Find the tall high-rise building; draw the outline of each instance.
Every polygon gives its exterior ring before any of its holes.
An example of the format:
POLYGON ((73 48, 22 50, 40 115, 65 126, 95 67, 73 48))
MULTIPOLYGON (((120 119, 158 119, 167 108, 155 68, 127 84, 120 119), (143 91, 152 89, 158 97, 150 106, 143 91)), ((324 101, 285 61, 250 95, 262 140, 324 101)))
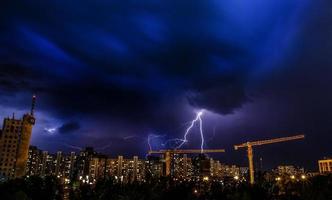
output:
POLYGON ((39 150, 36 146, 30 146, 29 151, 28 159, 26 169, 26 175, 33 176, 33 175, 38 176, 48 176, 52 175, 62 179, 62 180, 69 179, 74 179, 73 175, 76 159, 76 155, 74 151, 69 154, 65 154, 59 150, 56 154, 50 154, 46 151, 39 150))
POLYGON ((43 164, 42 161, 43 163, 42 151, 35 146, 30 146, 28 155, 28 159, 26 167, 26 175, 32 176, 35 175, 41 175, 42 168, 43 164))
POLYGON ((117 176, 120 177, 122 176, 123 172, 123 163, 124 165, 123 160, 123 156, 118 156, 117 167, 118 167, 117 172, 117 176))
POLYGON ((164 170, 165 168, 163 164, 162 159, 160 157, 148 156, 146 161, 145 166, 146 179, 154 178, 158 178, 162 176, 163 176, 165 170, 164 170))
POLYGON ((68 155, 65 160, 65 170, 64 174, 65 176, 70 178, 73 179, 74 173, 74 168, 76 160, 76 156, 75 152, 71 152, 69 157, 68 155))
POLYGON ((136 180, 137 179, 138 167, 138 156, 134 156, 133 159, 133 179, 136 180))
POLYGON ((15 115, 11 118, 5 118, 3 122, 3 127, 0 133, 0 175, 8 178, 12 178, 21 177, 25 175, 26 166, 28 158, 28 154, 30 142, 31 132, 32 134, 32 128, 35 123, 34 110, 36 97, 34 95, 32 101, 31 113, 24 114, 22 119, 15 119, 15 115))
POLYGON ((174 165, 174 169, 172 169, 173 173, 171 175, 176 178, 181 180, 186 179, 190 179, 192 174, 192 167, 191 158, 188 158, 187 154, 174 154, 173 165, 174 165))
POLYGON ((107 156, 103 155, 96 155, 92 157, 89 162, 90 162, 89 167, 89 172, 88 176, 90 181, 94 181, 97 179, 105 179, 107 175, 107 163, 108 159, 107 156))
POLYGON ((41 161, 42 159, 41 172, 40 171, 41 175, 41 176, 54 175, 55 168, 54 163, 54 158, 55 160, 54 156, 50 155, 47 151, 43 151, 42 153, 42 157, 41 161))
POLYGON ((192 162, 193 166, 193 177, 196 179, 202 179, 202 178, 207 176, 208 177, 211 175, 210 170, 211 166, 210 160, 207 155, 203 154, 201 154, 193 158, 192 162))
POLYGON ((211 159, 210 162, 211 160, 211 176, 213 177, 220 178, 222 176, 221 169, 221 165, 220 161, 211 159))
POLYGON ((92 159, 96 154, 96 153, 92 147, 87 147, 82 151, 80 152, 76 159, 76 161, 74 165, 74 169, 72 173, 73 173, 73 178, 76 177, 85 177, 89 175, 90 167, 90 162, 92 159))
POLYGON ((54 160, 55 170, 55 174, 56 176, 60 176, 61 175, 61 171, 63 168, 63 153, 60 151, 59 150, 56 154, 56 159, 54 160))

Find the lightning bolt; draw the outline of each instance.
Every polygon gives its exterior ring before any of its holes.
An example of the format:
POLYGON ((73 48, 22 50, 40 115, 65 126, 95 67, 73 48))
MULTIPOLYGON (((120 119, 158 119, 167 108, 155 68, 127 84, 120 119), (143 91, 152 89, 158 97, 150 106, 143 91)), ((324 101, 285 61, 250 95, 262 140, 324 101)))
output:
POLYGON ((59 143, 65 146, 70 148, 75 149, 82 151, 84 149, 81 147, 77 146, 65 143, 59 143))
POLYGON ((97 150, 101 151, 109 148, 113 146, 111 144, 107 144, 107 145, 100 147, 94 148, 97 150))
POLYGON ((130 136, 126 136, 121 139, 126 140, 132 139, 138 136, 134 135, 128 135, 130 136))
POLYGON ((199 127, 201 139, 201 153, 205 152, 204 151, 204 137, 203 130, 202 126, 203 124, 201 116, 203 115, 203 110, 202 110, 198 112, 195 119, 191 121, 190 126, 186 129, 183 140, 182 141, 176 148, 177 149, 181 148, 184 144, 188 142, 187 137, 191 130, 198 121, 199 123, 199 127))
POLYGON ((163 147, 169 147, 174 148, 173 143, 174 145, 174 143, 177 144, 180 142, 184 142, 184 140, 179 138, 173 138, 175 139, 171 139, 165 140, 167 141, 161 144, 163 147), (170 144, 171 146, 166 146, 170 144), (173 147, 171 147, 172 145, 173 147))
POLYGON ((147 143, 148 143, 149 149, 151 152, 152 148, 150 142, 150 135, 148 135, 147 143))
MULTIPOLYGON (((81 151, 85 150, 84 149, 84 147, 74 145, 67 143, 63 141, 64 142, 58 143, 69 148, 74 149, 81 151)), ((101 151, 109 148, 113 145, 109 144, 107 144, 107 145, 99 147, 95 147, 94 149, 98 151, 101 151)))
MULTIPOLYGON (((200 144, 201 153, 205 152, 204 151, 204 146, 205 140, 203 130, 203 123, 202 118, 201 118, 203 114, 203 110, 199 110, 201 111, 197 112, 195 119, 191 121, 189 126, 186 130, 183 138, 175 138, 166 140, 164 143, 161 143, 161 146, 166 147, 166 149, 169 144, 171 145, 175 143, 176 147, 174 148, 177 149, 181 148, 184 144, 188 142, 187 137, 192 129, 195 125, 197 122, 199 126, 200 135, 201 139, 201 146, 200 144)), ((152 150, 152 146, 151 142, 153 139, 165 137, 165 135, 148 134, 147 141, 149 148, 150 152, 152 150)))
POLYGON ((213 133, 211 137, 209 138, 208 142, 213 140, 215 138, 216 134, 216 126, 214 126, 213 129, 213 133))
POLYGON ((203 153, 204 149, 204 137, 203 130, 202 125, 203 127, 202 122, 201 116, 203 113, 203 112, 200 114, 198 114, 199 122, 200 131, 201 139, 201 153, 203 153))

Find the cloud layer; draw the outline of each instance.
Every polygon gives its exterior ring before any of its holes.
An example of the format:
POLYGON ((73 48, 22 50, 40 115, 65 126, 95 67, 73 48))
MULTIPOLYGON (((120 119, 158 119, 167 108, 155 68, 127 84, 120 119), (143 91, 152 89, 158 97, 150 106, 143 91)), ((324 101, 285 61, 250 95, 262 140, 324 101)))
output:
MULTIPOLYGON (((327 2, 297 1, 270 1, 254 0, 250 4, 243 1, 236 2, 210 1, 100 1, 96 2, 82 1, 78 4, 70 1, 59 0, 38 2, 7 3, 0 11, 0 47, 0 106, 21 110, 27 108, 27 101, 33 93, 37 93, 40 130, 51 129, 57 126, 59 135, 52 136, 60 143, 64 140, 76 141, 81 146, 93 141, 100 141, 110 138, 124 143, 123 147, 113 147, 118 150, 125 148, 127 140, 121 139, 134 135, 133 140, 137 144, 138 138, 145 138, 151 132, 164 132, 171 138, 180 136, 184 128, 183 124, 192 118, 196 110, 204 109, 209 113, 206 117, 207 132, 211 133, 212 127, 219 127, 219 132, 233 134, 212 141, 210 145, 224 144, 245 138, 266 136, 264 131, 275 132, 280 131, 292 133, 297 130, 313 131, 322 137, 328 127, 323 121, 330 116, 326 113, 322 119, 311 114, 320 115, 323 109, 330 110, 330 95, 327 86, 331 84, 330 55, 331 43, 329 22, 332 18, 327 9, 331 5, 327 2), (300 124, 308 121, 321 121, 320 125, 324 130, 307 125, 300 124), (246 135, 238 129, 245 130, 249 129, 254 135, 246 135), (266 110, 273 120, 268 120, 266 110), (284 122, 276 127, 278 121, 284 122)), ((146 143, 142 142, 135 147, 128 145, 127 151, 141 151, 146 143)), ((41 145, 47 136, 40 134, 32 140, 41 145)))

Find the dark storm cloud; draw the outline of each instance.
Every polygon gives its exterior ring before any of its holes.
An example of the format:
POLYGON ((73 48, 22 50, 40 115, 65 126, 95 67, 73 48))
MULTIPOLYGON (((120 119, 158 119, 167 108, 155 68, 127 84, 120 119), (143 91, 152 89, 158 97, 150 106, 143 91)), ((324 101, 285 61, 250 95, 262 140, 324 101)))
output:
MULTIPOLYGON (((128 135, 138 135, 137 140, 147 135, 146 130, 169 130, 190 119, 195 109, 205 109, 231 118, 245 112, 248 105, 254 108, 250 113, 250 119, 237 128, 239 121, 229 122, 235 126, 229 129, 231 141, 237 143, 239 136, 253 139, 264 136, 265 132, 277 131, 292 133, 298 130, 317 133, 320 142, 325 132, 316 127, 324 127, 325 131, 330 130, 326 118, 330 118, 331 98, 328 86, 331 85, 331 62, 330 11, 331 3, 320 1, 301 0, 297 1, 268 1, 256 0, 248 2, 242 1, 135 1, 83 1, 77 2, 61 0, 36 2, 6 3, 0 13, 0 79, 1 105, 16 107, 23 104, 21 99, 26 99, 27 93, 38 93, 38 110, 53 116, 64 125, 58 131, 63 133, 80 132, 86 139, 93 136, 97 141, 106 138, 117 141, 115 137, 108 137, 117 133, 121 136, 128 135), (87 116, 97 116, 94 121, 104 120, 105 130, 101 131, 101 126, 95 126, 91 133, 81 132, 92 122, 86 119, 87 116), (247 130, 257 135, 244 135, 242 129, 247 130), (126 126, 115 125, 117 120, 122 121, 126 126), (101 139, 94 136, 100 132, 101 139), (318 118, 323 115, 325 119, 318 118)), ((216 137, 215 143, 219 145, 224 144, 227 139, 216 137)), ((48 122, 46 129, 59 126, 59 122, 53 124, 48 122)), ((170 130, 169 137, 178 136, 170 130)))
MULTIPOLYGON (((56 107, 65 114, 71 114, 77 112, 97 112, 104 110, 117 115, 132 116, 136 118, 138 113, 146 112, 147 117, 159 105, 164 93, 173 96, 186 96, 188 91, 193 94, 188 97, 191 104, 200 108, 212 109, 216 112, 224 114, 230 113, 247 101, 245 90, 245 82, 250 72, 256 69, 248 64, 253 58, 245 47, 217 37, 214 32, 209 33, 205 30, 216 28, 214 23, 220 23, 225 20, 217 11, 211 8, 214 2, 180 3, 140 3, 129 1, 130 7, 125 3, 111 3, 103 2, 93 5, 99 12, 91 13, 89 2, 82 2, 82 6, 74 8, 73 2, 57 1, 59 2, 39 3, 35 6, 26 3, 26 10, 9 6, 9 10, 14 8, 12 15, 7 12, 9 20, 13 22, 7 26, 8 31, 3 34, 11 40, 2 41, 7 46, 9 41, 14 42, 16 48, 6 47, 5 54, 11 55, 3 59, 9 62, 16 60, 27 69, 36 69, 39 77, 48 77, 44 82, 22 84, 31 90, 36 90, 47 94, 56 107), (37 12, 30 11, 45 6, 54 6, 53 10, 47 11, 42 9, 37 12), (166 9, 174 9, 173 13, 167 15, 166 9), (247 70, 240 66, 244 64, 248 65, 247 70), (214 105, 215 101, 219 101, 219 106, 214 105), (113 12, 109 14, 110 8, 113 12), (227 99, 221 96, 226 95, 227 99)), ((26 79, 33 80, 33 76, 26 79)))
MULTIPOLYGON (((1 80, 4 88, 14 87, 39 93, 49 99, 50 105, 57 114, 69 116, 78 113, 106 113, 129 118, 147 120, 154 118, 155 108, 160 106, 166 96, 172 101, 178 96, 187 98, 189 104, 198 108, 204 108, 220 114, 231 114, 249 100, 246 88, 251 75, 257 70, 261 51, 274 39, 274 29, 283 28, 285 36, 291 22, 296 23, 293 19, 296 15, 297 5, 292 3, 278 4, 273 2, 266 4, 265 8, 274 8, 277 15, 243 13, 244 16, 226 11, 222 13, 222 7, 237 7, 241 10, 241 5, 211 1, 187 1, 155 2, 149 1, 139 2, 135 1, 113 2, 101 1, 97 3, 82 1, 78 7, 75 2, 61 1, 49 1, 34 3, 22 2, 22 6, 8 4, 2 14, 6 19, 3 24, 5 31, 1 35, 4 39, 0 40, 4 48, 1 52, 1 63, 17 62, 20 68, 30 73, 18 77, 19 82, 7 79, 1 80), (270 21, 258 20, 255 26, 246 28, 246 20, 260 19, 266 15, 270 17, 270 21), (289 24, 279 25, 279 17, 289 19, 289 24), (46 7, 51 9, 40 9, 46 7), (30 70, 36 72, 31 74, 30 70), (144 118, 140 117, 144 113, 144 118)), ((260 1, 254 1, 253 9, 259 9, 260 1)))
POLYGON ((216 87, 212 87, 206 90, 191 94, 188 96, 189 102, 192 105, 199 108, 203 108, 223 114, 229 114, 233 113, 235 109, 241 108, 243 104, 249 101, 249 98, 246 93, 244 86, 240 85, 237 82, 232 84, 226 84, 222 86, 216 87))
POLYGON ((79 130, 80 128, 80 124, 78 122, 72 121, 73 122, 68 122, 64 124, 60 127, 58 128, 58 132, 61 134, 69 134, 79 130))
POLYGON ((15 91, 23 87, 28 87, 30 82, 33 77, 33 75, 29 72, 28 68, 24 67, 20 65, 10 64, 3 64, 2 66, 1 64, 0 79, 0 86, 1 88, 6 90, 15 91))

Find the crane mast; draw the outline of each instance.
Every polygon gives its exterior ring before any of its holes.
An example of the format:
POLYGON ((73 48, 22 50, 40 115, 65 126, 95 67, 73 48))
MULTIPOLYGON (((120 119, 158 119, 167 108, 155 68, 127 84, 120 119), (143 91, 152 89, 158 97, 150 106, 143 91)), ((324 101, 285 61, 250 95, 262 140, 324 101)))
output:
POLYGON ((247 148, 247 153, 249 165, 249 169, 250 183, 253 184, 254 184, 254 173, 253 154, 253 146, 257 146, 269 144, 277 143, 295 140, 304 139, 305 136, 303 135, 296 135, 294 136, 278 138, 273 139, 256 141, 243 143, 238 145, 234 145, 234 149, 237 150, 240 148, 247 148))

